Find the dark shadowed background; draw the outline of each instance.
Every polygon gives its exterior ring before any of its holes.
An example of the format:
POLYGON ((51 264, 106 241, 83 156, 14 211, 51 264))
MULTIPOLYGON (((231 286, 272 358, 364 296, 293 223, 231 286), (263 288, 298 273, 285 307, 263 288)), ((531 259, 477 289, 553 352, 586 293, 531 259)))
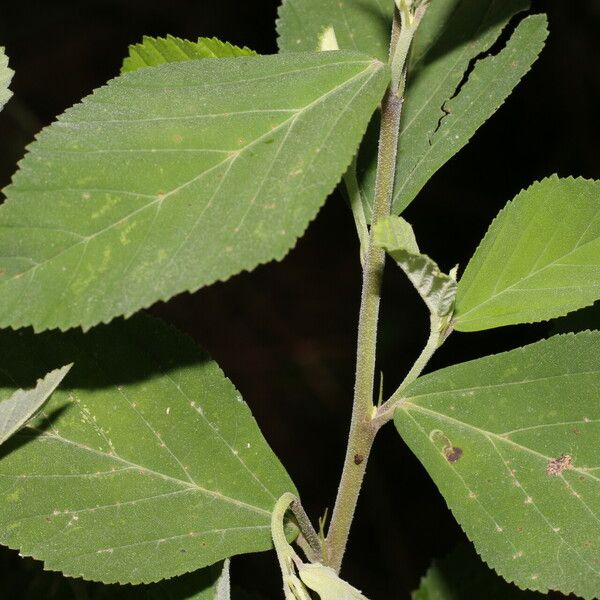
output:
MULTIPOLYGON (((308 512, 316 520, 334 500, 350 416, 360 278, 357 241, 351 216, 341 197, 333 195, 301 241, 282 263, 273 263, 191 295, 185 294, 152 310, 187 332, 209 351, 243 393, 271 445, 297 484, 308 512)), ((422 248, 447 269, 458 263, 464 267, 489 224, 502 205, 533 180, 555 173, 600 179, 600 4, 599 0, 534 1, 534 10, 549 12, 551 35, 542 57, 508 101, 464 149, 437 174, 405 215, 414 225, 422 248)), ((13 86, 15 97, 0 116, 0 186, 7 185, 26 144, 59 113, 117 74, 129 44, 139 41, 143 35, 213 36, 266 53, 276 52, 274 25, 278 1, 102 0, 68 1, 0 0, 0 45, 5 45, 16 73, 13 86)), ((373 600, 407 598, 435 556, 442 556, 464 538, 430 479, 389 425, 377 441, 344 568, 345 575, 373 600)), ((380 362, 387 394, 394 390, 425 342, 428 316, 399 271, 389 266, 384 285, 380 362)), ((508 328, 479 334, 454 334, 429 366, 430 370, 524 344, 548 334, 548 324, 508 328)), ((269 598, 280 598, 280 581, 273 554, 263 554, 234 560, 233 578, 269 598)), ((3 580, 1 598, 19 598, 20 579, 16 574, 3 580)), ((5 566, 17 564, 14 555, 5 551, 0 557, 5 566)))

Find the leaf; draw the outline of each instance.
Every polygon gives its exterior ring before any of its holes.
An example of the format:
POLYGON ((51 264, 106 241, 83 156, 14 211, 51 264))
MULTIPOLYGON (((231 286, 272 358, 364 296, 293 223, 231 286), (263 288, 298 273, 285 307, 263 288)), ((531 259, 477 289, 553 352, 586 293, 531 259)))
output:
POLYGON ((395 424, 400 434, 429 472, 455 516, 484 560, 502 576, 520 587, 544 592, 550 589, 576 593, 585 598, 596 598, 600 589, 600 565, 598 561, 598 542, 600 536, 600 460, 598 449, 600 434, 600 406, 597 395, 600 382, 600 332, 586 332, 551 338, 523 348, 454 366, 422 377, 408 387, 395 415, 395 424))
POLYGON ((547 320, 591 304, 600 297, 600 182, 581 179, 560 179, 555 176, 534 184, 520 194, 501 211, 490 227, 459 283, 455 310, 455 329, 462 331, 474 331, 514 324, 547 320))
MULTIPOLYGON (((453 156, 467 144, 476 132, 499 108, 529 70, 541 52, 548 34, 546 15, 534 15, 522 20, 500 53, 477 59, 464 85, 455 88, 455 93, 439 104, 441 97, 433 87, 435 82, 443 84, 446 71, 438 68, 443 62, 445 66, 455 53, 451 53, 438 63, 422 67, 422 71, 418 70, 407 98, 396 171, 399 179, 394 194, 394 211, 398 215, 411 203, 430 178, 453 156), (436 105, 434 98, 439 98, 436 105)), ((464 62, 460 61, 460 70, 464 72, 464 62)), ((461 48, 461 53, 471 46, 461 48)))
POLYGON ((7 399, 0 401, 0 444, 2 444, 22 427, 44 404, 69 371, 72 365, 66 365, 49 373, 43 378, 38 380, 35 387, 29 390, 17 390, 7 399))
POLYGON ((389 69, 371 58, 348 52, 313 53, 180 62, 122 75, 67 112, 37 138, 6 193, 8 200, 0 209, 0 327, 32 325, 35 330, 81 326, 85 329, 119 315, 126 315, 183 291, 192 291, 274 259, 281 259, 301 236, 349 164, 368 121, 389 80, 389 69))
POLYGON ((141 68, 157 66, 162 64, 196 59, 213 58, 233 58, 243 56, 257 55, 255 52, 245 47, 241 48, 214 38, 199 38, 197 42, 182 39, 169 35, 165 38, 155 38, 144 36, 142 43, 129 46, 129 55, 124 60, 121 73, 131 72, 141 68))
MULTIPOLYGON (((536 15, 523 20, 505 47, 496 55, 486 56, 513 16, 529 8, 529 0, 436 0, 429 5, 414 41, 411 56, 408 85, 403 113, 396 173, 397 179, 394 195, 394 213, 399 214, 409 205, 431 176, 469 141, 475 132, 499 107, 535 61, 547 36, 545 15, 536 15)), ((284 0, 279 13, 278 29, 280 50, 285 51, 317 49, 320 36, 327 27, 334 27, 340 48, 362 51, 383 60, 387 59, 392 17, 393 2, 380 0, 284 0)), ((358 165, 367 216, 370 221, 375 187, 376 155, 378 127, 373 126, 361 148, 358 165)))
POLYGON ((41 334, 5 332, 0 333, 0 355, 4 357, 1 387, 10 391, 31 381, 33 371, 72 361, 74 365, 68 380, 70 389, 56 391, 40 416, 3 446, 4 455, 0 463, 0 543, 19 550, 21 554, 43 560, 46 569, 62 571, 65 575, 110 583, 149 583, 195 570, 235 554, 271 549, 270 518, 275 499, 294 486, 263 438, 246 404, 219 368, 186 337, 155 320, 142 316, 97 328, 85 335, 78 331, 41 334))
POLYGON ((412 600, 472 600, 478 598, 490 598, 500 600, 540 600, 546 596, 530 591, 524 591, 506 582, 483 563, 471 546, 462 545, 441 560, 435 560, 425 576, 421 581, 420 587, 412 595, 412 600))
POLYGON ((359 591, 343 580, 338 577, 335 571, 331 568, 318 563, 312 564, 302 564, 299 568, 299 574, 302 581, 307 587, 319 594, 320 600, 368 600, 359 591))
POLYGON ((1 111, 12 95, 12 93, 9 88, 13 76, 13 72, 8 65, 8 58, 3 47, 0 47, 0 109, 1 111))
POLYGON ((412 228, 402 217, 389 217, 375 225, 375 242, 388 253, 405 273, 420 295, 429 309, 431 315, 439 318, 448 316, 452 313, 457 284, 455 278, 442 272, 436 263, 429 257, 420 253, 412 228))
POLYGON ((281 51, 317 51, 324 33, 329 29, 333 29, 340 49, 361 51, 387 62, 390 32, 394 5, 392 1, 384 0, 284 0, 279 9, 277 24, 278 44, 281 51))

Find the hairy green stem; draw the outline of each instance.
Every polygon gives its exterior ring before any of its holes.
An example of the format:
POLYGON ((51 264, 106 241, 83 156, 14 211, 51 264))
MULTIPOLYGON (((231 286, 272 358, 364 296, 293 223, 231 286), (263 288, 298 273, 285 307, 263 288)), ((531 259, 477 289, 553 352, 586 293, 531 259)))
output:
POLYGON ((372 446, 380 424, 376 418, 378 413, 373 401, 379 310, 382 280, 385 263, 385 251, 374 243, 374 225, 390 214, 393 197, 401 117, 408 56, 412 39, 423 14, 424 8, 416 18, 410 20, 395 10, 390 47, 390 59, 392 74, 392 82, 382 104, 382 110, 374 204, 372 222, 363 269, 363 280, 358 330, 357 357, 353 409, 349 436, 344 465, 328 533, 323 546, 323 561, 339 573, 347 545, 349 534, 372 446))
MULTIPOLYGON (((353 410, 349 437, 342 475, 327 537, 325 541, 324 561, 338 573, 341 567, 358 498, 376 431, 373 421, 375 410, 373 399, 378 320, 382 277, 385 263, 385 252, 373 243, 373 229, 372 227, 363 270, 363 281, 358 331, 357 361, 353 410)), ((374 209, 372 222, 375 223, 390 213, 393 194, 402 100, 397 94, 395 89, 390 88, 383 103, 374 209)))

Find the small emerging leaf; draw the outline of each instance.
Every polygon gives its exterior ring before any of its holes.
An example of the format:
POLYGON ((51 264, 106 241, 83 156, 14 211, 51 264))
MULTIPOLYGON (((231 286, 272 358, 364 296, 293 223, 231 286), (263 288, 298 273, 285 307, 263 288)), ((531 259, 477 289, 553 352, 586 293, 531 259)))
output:
POLYGON ((600 587, 600 570, 597 562, 600 533, 600 457, 598 451, 600 435, 600 404, 597 397, 600 384, 600 332, 584 332, 574 335, 557 336, 523 348, 454 366, 422 377, 407 387, 395 416, 395 425, 403 438, 427 469, 457 519, 486 563, 506 579, 522 588, 541 591, 558 590, 567 594, 572 592, 588 599, 597 598, 600 587))
POLYGON ((501 211, 490 227, 459 282, 456 302, 455 329, 462 331, 474 331, 514 324, 548 320, 589 305, 600 298, 600 182, 581 179, 551 177, 535 184, 521 193, 501 211))
POLYGON ((8 67, 8 58, 3 47, 0 47, 0 111, 11 97, 12 93, 9 88, 14 72, 8 67))
POLYGON ((313 564, 303 564, 299 569, 299 575, 303 583, 309 588, 319 594, 320 600, 368 600, 360 592, 338 576, 332 568, 323 565, 318 562, 313 564))
POLYGON ((412 600, 480 600, 486 598, 494 600, 541 600, 547 596, 534 592, 521 590, 514 585, 508 583, 485 564, 470 545, 462 545, 441 560, 435 560, 420 584, 419 589, 412 594, 412 600))
POLYGON ((141 316, 93 329, 88 335, 77 331, 36 335, 6 331, 0 333, 0 355, 3 359, 0 383, 5 392, 27 384, 37 369, 73 362, 68 389, 58 388, 39 415, 5 444, 0 465, 0 543, 44 562, 46 569, 63 571, 64 575, 109 583, 148 583, 190 572, 236 554, 270 549, 270 517, 276 498, 294 486, 265 441, 247 405, 216 364, 189 339, 159 321, 141 316))
POLYGON ((121 72, 123 73, 135 71, 141 68, 156 66, 167 63, 209 58, 233 58, 243 56, 255 55, 255 52, 245 47, 241 48, 214 38, 199 38, 197 42, 181 39, 170 35, 165 38, 154 38, 145 36, 142 43, 129 46, 129 56, 124 60, 121 72))
POLYGON ((413 230, 409 223, 400 217, 389 217, 375 225, 375 242, 385 249, 411 281, 429 309, 432 316, 439 318, 446 317, 452 313, 457 286, 455 278, 442 272, 436 263, 426 255, 420 254, 413 230))
POLYGON ((64 378, 71 368, 72 363, 50 372, 37 382, 35 388, 28 390, 17 390, 7 399, 0 402, 0 445, 15 433, 31 418, 38 412, 64 378))
POLYGON ((215 593, 214 600, 231 600, 230 570, 230 560, 226 559, 223 564, 222 572, 217 582, 215 593))

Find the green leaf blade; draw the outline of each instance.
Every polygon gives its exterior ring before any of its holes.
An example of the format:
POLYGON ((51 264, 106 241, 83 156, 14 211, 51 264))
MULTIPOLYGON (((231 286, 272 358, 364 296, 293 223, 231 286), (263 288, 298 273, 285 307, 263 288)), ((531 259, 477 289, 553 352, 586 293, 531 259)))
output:
POLYGON ((38 380, 35 387, 29 390, 17 390, 7 399, 0 402, 0 444, 2 444, 22 427, 45 403, 70 370, 73 365, 66 365, 47 374, 42 378, 38 380))
MULTIPOLYGON (((476 62, 472 72, 458 94, 452 96, 442 104, 442 111, 432 132, 432 115, 427 108, 417 116, 414 110, 407 108, 407 125, 401 136, 401 148, 397 171, 400 177, 394 196, 394 212, 399 215, 410 204, 427 182, 446 162, 466 145, 475 133, 499 108, 529 70, 541 52, 548 34, 546 15, 534 15, 525 19, 519 24, 506 45, 498 54, 482 58, 476 62), (417 140, 428 141, 428 146, 422 145, 416 155, 411 152, 411 144, 417 140), (420 122, 429 119, 425 128, 420 122)), ((416 103, 416 98, 412 99, 409 91, 407 106, 411 101, 416 103)))
POLYGON ((523 588, 546 592, 549 588, 594 599, 600 587, 600 567, 597 563, 596 540, 600 539, 600 483, 597 447, 600 418, 597 393, 600 378, 600 332, 586 332, 575 335, 559 336, 516 350, 448 368, 419 379, 406 390, 406 399, 394 415, 397 429, 430 474, 459 522, 484 560, 507 580, 523 588))
POLYGON ((282 52, 295 51, 315 51, 319 49, 319 44, 324 31, 331 26, 334 30, 340 49, 359 51, 375 57, 382 61, 387 61, 389 52, 388 48, 394 4, 383 0, 362 0, 358 2, 351 0, 284 0, 279 9, 277 25, 279 47, 282 52))
MULTIPOLYGON (((195 570, 235 554, 270 549, 270 516, 277 497, 295 487, 266 443, 246 404, 220 369, 187 338, 155 320, 138 317, 83 333, 22 335, 6 332, 0 336, 1 355, 9 357, 4 368, 17 382, 30 377, 31 354, 36 356, 36 364, 50 364, 70 357, 75 364, 69 379, 70 390, 57 390, 38 418, 8 442, 0 466, 0 542, 44 562, 47 569, 62 571, 65 575, 110 583, 149 583, 195 570), (11 356, 5 351, 7 346, 13 348, 11 356)), ((3 380, 5 389, 15 384, 3 380)))
POLYGON ((13 94, 9 88, 14 72, 9 67, 9 63, 8 58, 3 47, 0 47, 0 110, 2 110, 13 94))
POLYGON ((428 256, 420 253, 412 228, 402 217, 389 217, 375 225, 375 242, 385 249, 407 276, 427 306, 432 316, 439 319, 450 316, 453 310, 457 286, 455 278, 442 272, 438 265, 428 256))
POLYGON ((214 38, 199 38, 197 42, 181 39, 170 35, 165 38, 154 38, 145 36, 142 43, 129 46, 129 54, 124 61, 121 73, 133 72, 141 68, 158 66, 167 63, 210 58, 231 58, 255 55, 255 52, 245 47, 241 48, 214 38))
POLYGON ((85 329, 119 315, 127 315, 184 291, 192 291, 285 255, 303 233, 350 162, 362 134, 388 83, 389 71, 383 64, 356 53, 329 52, 181 62, 125 74, 64 114, 32 146, 7 192, 7 201, 0 209, 0 325, 16 327, 30 325, 36 330, 81 326, 85 329))
POLYGON ((521 193, 499 213, 469 264, 458 286, 455 317, 455 328, 460 331, 474 331, 514 324, 547 320, 590 305, 600 297, 600 205, 598 201, 600 182, 579 179, 561 179, 553 177, 537 183, 521 193))

